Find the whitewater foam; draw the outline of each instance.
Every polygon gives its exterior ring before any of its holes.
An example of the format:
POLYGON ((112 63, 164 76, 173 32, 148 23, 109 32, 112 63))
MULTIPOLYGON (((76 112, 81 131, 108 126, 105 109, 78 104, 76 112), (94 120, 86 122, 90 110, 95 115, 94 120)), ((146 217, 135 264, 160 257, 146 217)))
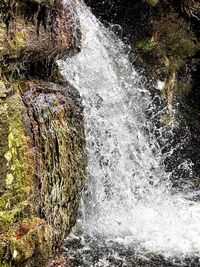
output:
POLYGON ((138 244, 150 252, 162 254, 166 257, 180 257, 200 255, 200 208, 199 203, 187 200, 181 193, 172 195, 171 191, 170 174, 165 172, 162 164, 164 156, 155 138, 144 133, 148 124, 145 113, 151 105, 151 98, 140 77, 129 62, 128 56, 124 51, 124 44, 111 32, 103 27, 83 3, 77 3, 77 11, 80 18, 82 37, 82 45, 81 52, 64 61, 60 60, 58 64, 65 79, 78 90, 83 98, 84 111, 88 156, 88 184, 83 199, 81 222, 84 234, 129 246, 138 244))

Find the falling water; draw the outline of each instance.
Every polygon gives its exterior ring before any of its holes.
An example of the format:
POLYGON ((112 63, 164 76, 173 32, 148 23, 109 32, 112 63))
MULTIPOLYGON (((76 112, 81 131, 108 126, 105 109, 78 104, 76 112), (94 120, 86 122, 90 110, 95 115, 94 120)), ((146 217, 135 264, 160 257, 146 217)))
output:
MULTIPOLYGON (((163 163, 163 156, 160 148, 155 138, 147 134, 149 125, 146 118, 145 113, 151 105, 151 98, 148 91, 143 84, 141 78, 130 63, 122 42, 112 33, 103 27, 83 3, 77 3, 77 11, 80 18, 82 37, 82 51, 63 61, 58 62, 62 73, 66 80, 78 90, 83 98, 88 156, 88 184, 83 197, 79 223, 82 228, 81 239, 85 247, 89 246, 86 240, 86 235, 90 240, 99 240, 103 245, 111 243, 141 251, 162 255, 166 258, 171 257, 189 257, 200 256, 200 205, 196 202, 186 200, 183 194, 171 194, 170 174, 164 171, 163 163)), ((95 265, 94 262, 83 266, 111 266, 111 264, 95 265)))

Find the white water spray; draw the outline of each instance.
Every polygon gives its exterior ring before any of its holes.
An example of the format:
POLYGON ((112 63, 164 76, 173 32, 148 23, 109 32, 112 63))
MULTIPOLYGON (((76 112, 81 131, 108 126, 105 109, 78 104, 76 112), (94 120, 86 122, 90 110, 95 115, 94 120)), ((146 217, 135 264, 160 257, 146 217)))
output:
POLYGON ((148 92, 142 84, 140 77, 134 70, 128 59, 128 56, 124 53, 123 44, 120 40, 100 24, 83 3, 77 5, 78 13, 81 22, 82 42, 81 52, 64 61, 59 61, 60 68, 65 79, 79 91, 83 98, 87 145, 89 159, 88 166, 88 184, 83 203, 84 212, 81 221, 85 234, 113 241, 125 245, 138 244, 150 252, 163 254, 165 256, 192 256, 200 254, 200 204, 187 200, 181 195, 171 195, 170 190, 169 174, 164 171, 162 164, 162 156, 156 140, 145 135, 146 120, 145 113, 151 102, 148 92))

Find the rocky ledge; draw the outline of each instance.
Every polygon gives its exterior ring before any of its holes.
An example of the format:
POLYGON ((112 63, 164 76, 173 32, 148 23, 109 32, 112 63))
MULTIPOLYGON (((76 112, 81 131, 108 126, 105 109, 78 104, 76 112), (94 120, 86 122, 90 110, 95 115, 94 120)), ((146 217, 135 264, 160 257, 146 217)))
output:
POLYGON ((50 256, 54 254, 59 250, 64 238, 74 224, 82 189, 84 185, 86 162, 84 129, 82 111, 81 100, 76 90, 61 82, 55 66, 56 59, 63 55, 76 50, 79 44, 80 35, 78 29, 74 7, 63 0, 47 1, 34 0, 12 1, 0 0, 0 7, 0 136, 0 223, 0 266, 26 266, 37 267, 46 265, 50 256))

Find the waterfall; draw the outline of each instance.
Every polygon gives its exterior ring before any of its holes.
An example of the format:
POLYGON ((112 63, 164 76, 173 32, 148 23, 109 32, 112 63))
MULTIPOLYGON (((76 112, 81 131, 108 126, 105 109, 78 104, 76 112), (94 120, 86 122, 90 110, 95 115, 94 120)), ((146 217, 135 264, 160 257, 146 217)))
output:
POLYGON ((77 3, 77 10, 80 20, 82 36, 82 46, 80 52, 63 61, 58 62, 63 77, 78 90, 83 99, 88 156, 88 183, 83 197, 80 220, 83 230, 83 234, 106 242, 111 241, 124 246, 140 247, 149 252, 156 253, 169 257, 182 257, 199 255, 200 249, 200 207, 198 203, 186 199, 183 194, 171 194, 170 174, 165 171, 163 165, 163 156, 160 148, 155 138, 147 134, 149 125, 145 113, 151 106, 151 97, 144 85, 140 76, 131 65, 123 43, 111 32, 103 27, 86 6, 82 3, 77 3))

